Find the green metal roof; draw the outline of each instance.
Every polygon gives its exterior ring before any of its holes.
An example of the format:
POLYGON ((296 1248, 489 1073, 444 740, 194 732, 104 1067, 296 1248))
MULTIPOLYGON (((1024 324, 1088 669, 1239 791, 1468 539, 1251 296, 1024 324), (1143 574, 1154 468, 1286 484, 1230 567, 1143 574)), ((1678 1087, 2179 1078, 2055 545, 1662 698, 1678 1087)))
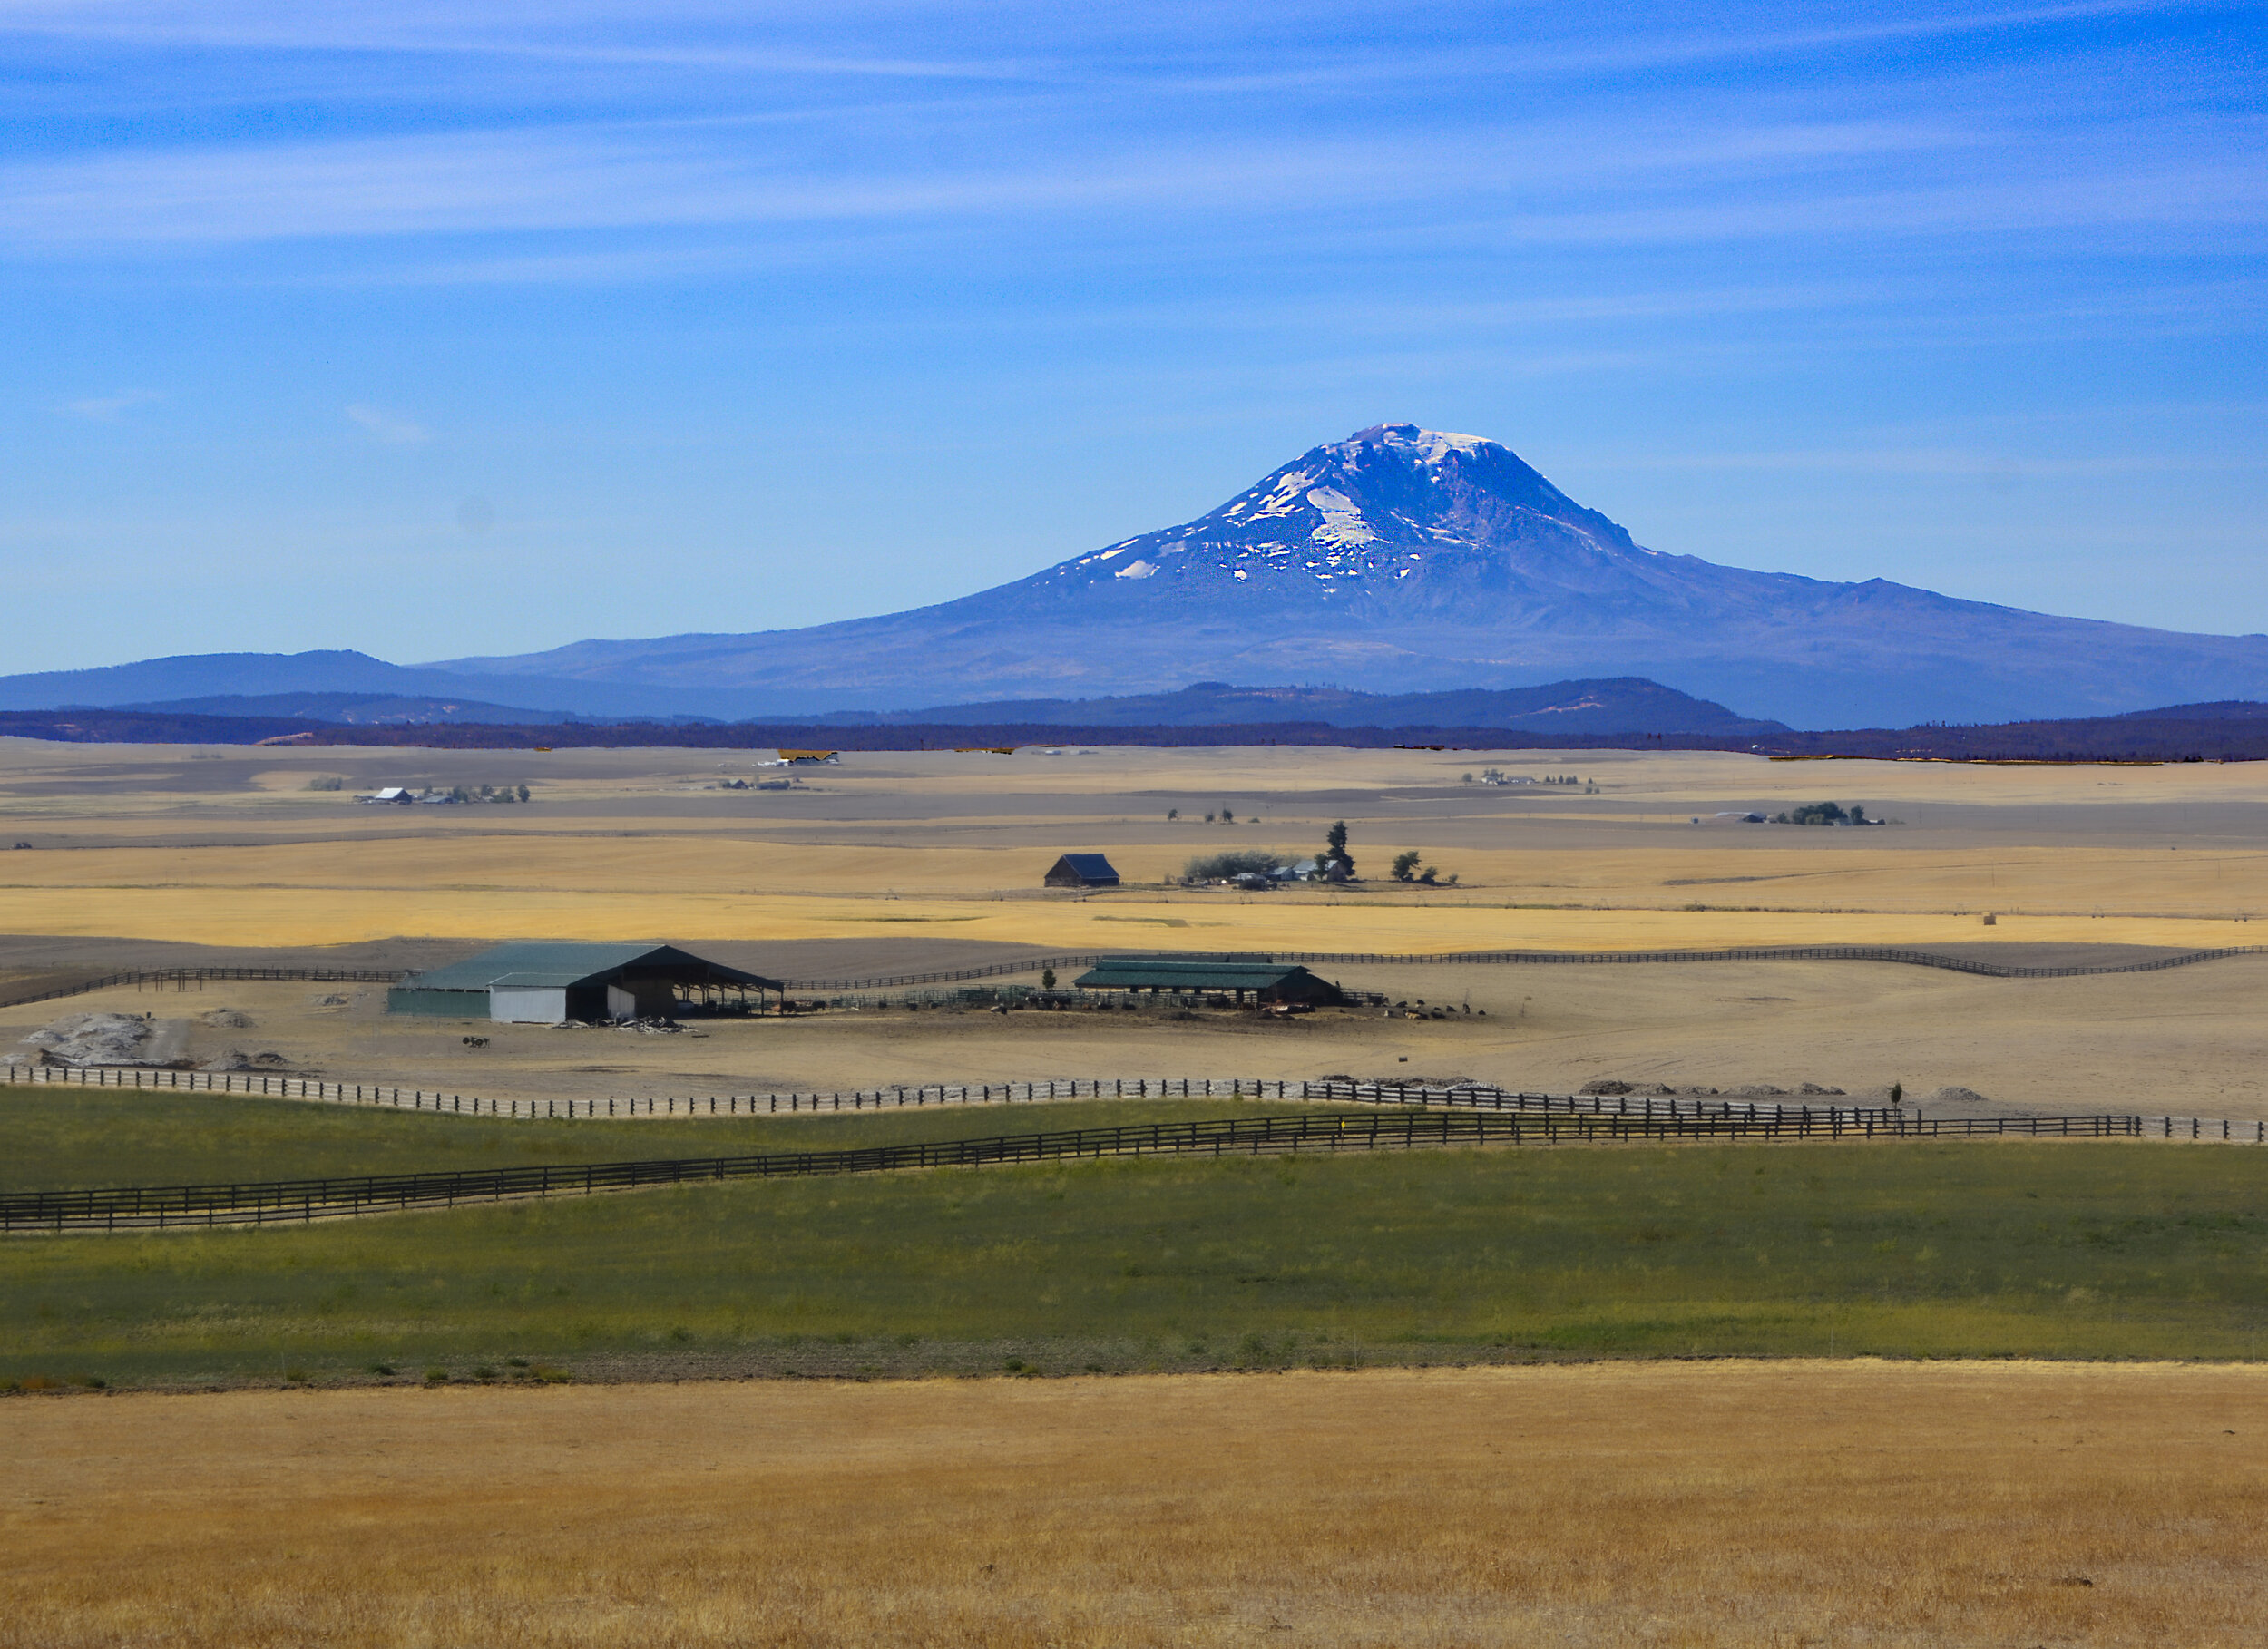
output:
POLYGON ((405 983, 411 989, 482 990, 499 986, 510 989, 555 989, 600 982, 630 971, 680 975, 691 981, 781 989, 778 982, 716 963, 668 945, 563 942, 522 942, 500 945, 477 955, 413 977, 405 983))
POLYGON ((1153 988, 1181 990, 1257 990, 1274 987, 1287 980, 1309 975, 1308 970, 1295 964, 1200 959, 1156 959, 1135 957, 1105 957, 1073 983, 1080 988, 1153 988))

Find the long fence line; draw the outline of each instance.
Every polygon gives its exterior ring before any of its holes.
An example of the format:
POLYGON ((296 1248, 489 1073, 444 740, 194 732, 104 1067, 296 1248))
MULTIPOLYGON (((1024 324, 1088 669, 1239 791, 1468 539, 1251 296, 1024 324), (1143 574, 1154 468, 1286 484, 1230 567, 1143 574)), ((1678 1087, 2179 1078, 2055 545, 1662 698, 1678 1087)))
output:
MULTIPOLYGON (((1987 977, 2038 979, 2156 971, 2209 961, 2268 951, 2268 946, 2243 946, 2200 950, 2137 961, 2053 968, 2029 967, 1894 947, 1828 945, 1745 948, 1709 951, 1499 951, 1419 953, 1267 951, 1269 959, 1286 963, 1395 966, 1452 965, 1580 965, 1811 960, 1872 961, 1929 967, 1987 977)), ((183 990, 210 981, 265 981, 394 984, 409 976, 409 971, 328 968, 181 967, 121 971, 35 991, 0 998, 0 1008, 22 1006, 130 984, 183 990)), ((786 980, 788 990, 866 990, 964 981, 1043 971, 1090 967, 1107 955, 1139 954, 1166 960, 1218 954, 1212 951, 1119 951, 1041 956, 953 970, 860 978, 786 980)))
POLYGON ((0 1064, 0 1080, 150 1091, 210 1092, 523 1120, 582 1120, 609 1117, 787 1115, 1109 1098, 1211 1098, 1328 1101, 1503 1112, 1634 1117, 1648 1121, 1710 1118, 1770 1119, 1784 1111, 1854 1119, 1881 1113, 1863 1107, 1783 1107, 1735 1100, 1516 1091, 1486 1085, 1456 1086, 1229 1078, 1060 1078, 997 1084, 904 1084, 869 1090, 589 1098, 503 1099, 389 1085, 337 1082, 285 1075, 125 1067, 0 1064))
MULTIPOLYGON (((1565 965, 1820 960, 1870 961, 1930 967, 1993 978, 2056 978, 2161 971, 2223 958, 2268 951, 2268 946, 2222 947, 2136 961, 2066 967, 2031 967, 1894 947, 1851 945, 1815 945, 1696 951, 1491 951, 1430 953, 1397 953, 1266 951, 1271 961, 1286 963, 1390 966, 1528 964, 1565 965)), ((1139 954, 1165 959, 1219 952, 1112 951, 1042 956, 960 970, 853 979, 804 979, 785 981, 791 990, 875 990, 976 980, 1012 974, 1091 966, 1107 955, 1139 954)))
POLYGON ((1547 1118, 1476 1114, 1326 1114, 1128 1125, 853 1149, 230 1184, 29 1193, 0 1196, 0 1232, 46 1232, 302 1223, 374 1213, 708 1182, 1127 1156, 1251 1155, 1504 1145, 1610 1143, 1635 1140, 1925 1137, 1983 1133, 2086 1137, 2133 1137, 2144 1131, 2138 1116, 1935 1120, 1882 1111, 1855 1125, 1818 1116, 1656 1119, 1607 1117, 1547 1118))
MULTIPOLYGON (((902 1085, 866 1090, 728 1095, 503 1099, 377 1084, 352 1084, 288 1076, 140 1068, 0 1065, 0 1081, 159 1091, 211 1092, 518 1120, 832 1114, 953 1106, 1027 1104, 1075 1099, 1217 1098, 1340 1103, 1623 1122, 1646 1127, 1687 1123, 1775 1126, 1784 1121, 1833 1129, 1863 1129, 1891 1121, 1926 1122, 1946 1134, 2022 1131, 2030 1118, 1922 1118, 1918 1112, 1881 1107, 1784 1105, 1724 1098, 1550 1093, 1479 1085, 1438 1086, 1339 1080, 1215 1078, 1061 1078, 999 1084, 902 1085)), ((2135 1137, 2268 1144, 2268 1120, 2256 1121, 2250 1139, 2234 1120, 2168 1116, 2137 1118, 2135 1137)))
POLYGON ((228 981, 394 983, 406 976, 405 971, 309 968, 295 969, 244 967, 210 968, 200 967, 122 971, 26 994, 0 998, 0 1008, 21 1006, 126 985, 200 989, 205 982, 228 981))

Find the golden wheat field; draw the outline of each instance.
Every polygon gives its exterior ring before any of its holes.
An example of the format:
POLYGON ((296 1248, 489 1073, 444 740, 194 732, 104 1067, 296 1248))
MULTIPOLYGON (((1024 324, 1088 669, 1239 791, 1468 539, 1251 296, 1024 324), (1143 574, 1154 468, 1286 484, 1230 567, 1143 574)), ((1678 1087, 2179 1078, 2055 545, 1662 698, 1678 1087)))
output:
POLYGON ((0 1409, 12 1478, 0 1550, 0 1645, 266 1649, 320 1645, 1173 1644, 1978 1645, 2254 1645, 2268 1611, 2268 1371, 2222 1367, 1728 1362, 1227 1377, 366 1391, 15 1400, 0 1409))
POLYGON ((1594 949, 1976 940, 1988 910, 1999 942, 2242 944, 2268 889, 2268 854, 2256 830, 2268 784, 2255 765, 2058 768, 1802 762, 1708 754, 1103 749, 1059 756, 855 752, 790 794, 715 790, 719 779, 753 775, 741 753, 118 749, 0 740, 0 829, 41 849, 0 863, 0 932, 139 937, 241 947, 344 943, 396 935, 792 940, 854 936, 1109 949, 1114 945, 1428 951, 1508 947, 1594 949), (1162 889, 1190 856, 1240 846, 1313 854, 1331 821, 1344 818, 1367 873, 1361 891, 1297 890, 1254 898, 1162 889), (533 783, 531 806, 357 807, 352 791, 382 784, 533 783), (1838 797, 1901 822, 1876 832, 1727 824, 1717 814, 1838 797), (1040 898, 1039 877, 1059 851, 1107 851, 1129 885, 1095 898, 1040 898), (1459 884, 1419 889, 1383 880, 1387 860, 1414 850, 1459 884), (1577 787, 1467 785, 1463 774, 1510 764, 1524 777, 1580 776, 1577 787), (325 773, 349 781, 340 792, 305 789, 325 773))

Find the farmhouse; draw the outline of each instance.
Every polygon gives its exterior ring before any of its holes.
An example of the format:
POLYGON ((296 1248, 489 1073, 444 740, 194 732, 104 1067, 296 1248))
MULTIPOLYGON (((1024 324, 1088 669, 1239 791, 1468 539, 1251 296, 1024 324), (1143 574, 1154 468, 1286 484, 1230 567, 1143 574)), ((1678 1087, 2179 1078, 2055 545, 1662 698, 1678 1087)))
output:
POLYGON ((783 983, 706 961, 671 946, 539 942, 502 944, 467 960, 413 976, 387 992, 388 1013, 531 1023, 674 1017, 683 1007, 747 1006, 749 992, 785 994, 783 983))
POLYGON ((1156 993, 1225 995, 1240 1003, 1249 998, 1259 1004, 1336 1005, 1347 1000, 1339 987, 1299 965, 1274 963, 1266 959, 1104 957, 1073 982, 1080 990, 1110 990, 1156 993))
POLYGON ((1120 884, 1120 878, 1105 855, 1099 854, 1068 854, 1061 856, 1045 874, 1045 886, 1076 888, 1116 887, 1120 884))

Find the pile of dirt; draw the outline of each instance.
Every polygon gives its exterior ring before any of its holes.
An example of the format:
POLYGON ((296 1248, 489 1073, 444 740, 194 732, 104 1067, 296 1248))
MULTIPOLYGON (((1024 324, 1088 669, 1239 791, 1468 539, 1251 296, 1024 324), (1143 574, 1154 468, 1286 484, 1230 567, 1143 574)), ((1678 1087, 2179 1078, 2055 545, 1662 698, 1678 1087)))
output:
POLYGON ((240 1010, 222 1006, 197 1016, 204 1024, 220 1029, 250 1029, 255 1022, 240 1010))
POLYGON ((276 1071, 288 1068, 288 1061, 279 1053, 273 1050, 249 1053, 240 1049, 232 1048, 204 1064, 202 1069, 218 1072, 276 1071))
POLYGON ((1921 1097, 1921 1104, 1952 1105, 1989 1104, 1986 1097, 1966 1087, 1948 1085, 1921 1097))
POLYGON ((157 1021, 152 1018, 108 1012, 88 1012, 64 1016, 23 1039, 23 1045, 41 1050, 51 1062, 71 1065, 127 1065, 145 1062, 156 1036, 157 1021))

